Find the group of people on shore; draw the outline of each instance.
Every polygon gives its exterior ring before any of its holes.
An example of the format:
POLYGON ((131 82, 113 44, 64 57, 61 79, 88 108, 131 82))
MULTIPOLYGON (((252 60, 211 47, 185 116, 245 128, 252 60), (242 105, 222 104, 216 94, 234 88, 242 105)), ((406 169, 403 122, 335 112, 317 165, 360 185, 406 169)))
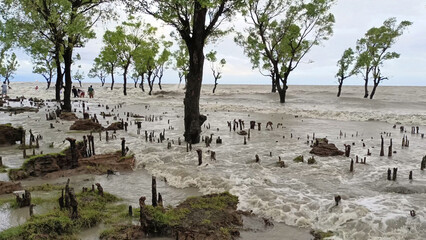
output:
MULTIPOLYGON (((72 92, 74 96, 74 98, 84 98, 85 96, 85 92, 80 89, 77 89, 74 85, 72 91, 72 92)), ((94 96, 94 89, 91 84, 89 88, 88 87, 88 92, 89 98, 93 98, 94 96)))

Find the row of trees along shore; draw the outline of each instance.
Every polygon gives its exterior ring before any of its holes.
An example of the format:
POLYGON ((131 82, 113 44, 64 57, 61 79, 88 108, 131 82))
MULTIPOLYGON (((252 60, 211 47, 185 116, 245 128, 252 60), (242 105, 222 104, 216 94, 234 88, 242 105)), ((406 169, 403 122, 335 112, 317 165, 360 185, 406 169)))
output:
MULTIPOLYGON (((179 82, 185 79, 186 89, 184 100, 184 109, 185 141, 192 143, 200 143, 201 126, 207 118, 200 114, 199 105, 205 58, 209 61, 215 82, 213 93, 222 75, 222 68, 227 63, 225 59, 217 59, 217 52, 213 50, 205 54, 205 47, 233 30, 224 26, 226 22, 230 22, 237 14, 241 14, 248 26, 244 31, 236 34, 235 41, 238 45, 243 47, 254 68, 258 69, 262 74, 271 78, 272 92, 278 92, 281 104, 285 102, 288 82, 291 72, 296 69, 309 51, 314 47, 329 39, 333 33, 334 17, 329 10, 336 0, 192 0, 188 1, 176 0, 5 0, 0 3, 0 12, 2 16, 0 23, 0 76, 9 81, 18 66, 15 53, 9 54, 10 50, 19 47, 25 50, 32 58, 34 66, 33 72, 43 75, 50 87, 52 79, 56 78, 56 100, 61 102, 61 89, 64 88, 64 96, 61 106, 63 111, 71 111, 71 91, 73 78, 81 84, 83 77, 79 66, 72 76, 72 68, 81 57, 75 53, 76 48, 83 48, 88 41, 96 37, 94 28, 96 24, 119 20, 115 10, 118 5, 123 6, 129 15, 128 19, 113 30, 107 30, 103 37, 103 46, 88 75, 92 78, 99 78, 103 86, 108 76, 111 76, 111 91, 114 87, 115 73, 119 71, 123 76, 124 85, 123 92, 125 96, 128 76, 134 81, 134 85, 145 91, 144 82, 147 81, 150 95, 156 80, 161 90, 161 81, 165 69, 174 59, 173 69, 178 72, 179 82), (141 14, 150 15, 175 29, 171 34, 172 42, 165 36, 158 36, 157 28, 134 17, 141 14), (173 42, 177 43, 177 51, 171 52, 173 42)), ((395 41, 411 23, 405 20, 396 26, 396 19, 392 18, 385 21, 382 27, 370 29, 363 38, 357 41, 356 50, 347 49, 338 63, 339 97, 344 79, 356 74, 362 74, 365 82, 365 97, 369 97, 368 86, 369 79, 373 78, 374 86, 370 99, 374 96, 377 87, 385 78, 381 71, 384 61, 400 57, 398 53, 388 52, 395 41)))

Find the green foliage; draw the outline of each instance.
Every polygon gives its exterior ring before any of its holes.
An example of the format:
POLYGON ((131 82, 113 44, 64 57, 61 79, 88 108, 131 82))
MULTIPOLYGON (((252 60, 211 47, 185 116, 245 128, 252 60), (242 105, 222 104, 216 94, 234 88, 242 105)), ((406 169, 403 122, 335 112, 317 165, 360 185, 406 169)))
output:
POLYGON ((38 191, 47 192, 55 190, 60 190, 64 188, 62 185, 54 185, 47 183, 44 184, 35 186, 28 187, 25 189, 31 192, 36 191, 38 191))
POLYGON ((0 233, 0 240, 18 240, 23 239, 19 236, 23 235, 23 233, 24 229, 20 226, 18 226, 16 227, 10 228, 5 230, 1 232, 0 233))
POLYGON ((243 13, 247 20, 252 26, 246 29, 247 35, 240 33, 235 39, 236 43, 244 47, 244 52, 250 59, 254 68, 271 72, 280 93, 281 88, 285 93, 289 74, 296 68, 307 53, 315 46, 328 39, 333 33, 332 29, 334 22, 334 15, 328 12, 335 0, 288 0, 284 1, 278 0, 269 0, 265 1, 255 0, 247 0, 243 13))
MULTIPOLYGON (((398 37, 400 37, 405 29, 412 24, 412 22, 406 21, 402 21, 397 25, 396 18, 390 18, 385 20, 382 26, 378 27, 373 27, 366 32, 365 36, 357 41, 356 49, 358 54, 357 58, 356 67, 360 70, 364 77, 364 81, 368 84, 370 74, 372 75, 375 86, 376 86, 383 80, 387 79, 381 72, 381 68, 386 60, 390 60, 398 58, 401 55, 395 52, 390 52, 390 48, 394 45, 398 37)), ((366 92, 366 97, 368 96, 368 92, 366 92)))
POLYGON ((224 209, 228 206, 233 205, 237 205, 238 203, 238 197, 237 197, 233 195, 228 192, 225 192, 225 193, 211 197, 207 198, 199 197, 191 197, 187 199, 187 203, 188 201, 191 208, 192 209, 206 209, 219 210, 224 209))
POLYGON ((175 208, 169 209, 164 212, 161 208, 148 205, 146 206, 149 216, 151 216, 152 217, 154 222, 160 226, 175 226, 181 223, 181 222, 186 216, 190 211, 190 210, 184 208, 178 209, 175 208))
POLYGON ((352 49, 353 48, 349 48, 344 51, 344 52, 342 56, 337 63, 338 68, 339 67, 338 71, 336 75, 337 78, 339 83, 343 82, 344 80, 345 79, 357 73, 358 69, 354 68, 350 71, 349 69, 354 62, 355 61, 355 57, 354 52, 352 49))
MULTIPOLYGON (((122 220, 126 209, 124 205, 112 205, 120 199, 106 192, 105 191, 103 197, 94 192, 79 193, 77 196, 79 217, 75 220, 71 220, 68 211, 61 211, 57 208, 46 214, 33 216, 25 223, 18 227, 9 229, 0 233, 0 239, 73 239, 73 234, 78 232, 82 229, 90 228, 102 221, 110 223, 115 223, 122 220)), ((49 199, 43 199, 33 198, 31 202, 37 205, 42 204, 48 201, 56 202, 57 198, 49 199)), ((12 201, 8 199, 4 201, 5 203, 12 201)))
POLYGON ((15 53, 10 54, 10 55, 2 51, 0 53, 0 76, 4 79, 1 81, 5 81, 8 82, 12 79, 14 74, 16 71, 18 66, 19 66, 15 53))

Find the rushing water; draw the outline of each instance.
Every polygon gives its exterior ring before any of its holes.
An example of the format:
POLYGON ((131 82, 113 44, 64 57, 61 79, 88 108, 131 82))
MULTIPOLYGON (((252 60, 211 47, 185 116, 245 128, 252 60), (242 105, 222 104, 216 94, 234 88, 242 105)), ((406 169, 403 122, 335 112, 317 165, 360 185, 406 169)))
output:
MULTIPOLYGON (((426 88, 414 87, 380 87, 374 100, 362 99, 363 87, 344 87, 341 99, 335 97, 337 86, 289 86, 287 104, 279 104, 277 95, 269 93, 270 86, 232 85, 220 85, 216 94, 211 94, 211 86, 203 86, 201 101, 201 112, 209 117, 205 125, 211 125, 210 129, 203 128, 203 136, 213 134, 215 140, 219 135, 223 140, 223 145, 217 145, 214 140, 208 149, 203 143, 193 147, 203 149, 204 165, 198 166, 196 151, 187 153, 185 145, 177 146, 177 140, 183 134, 183 100, 184 90, 175 85, 166 85, 164 90, 150 97, 139 89, 128 88, 128 96, 124 97, 119 86, 113 91, 95 84, 95 99, 87 99, 90 113, 97 113, 101 122, 105 127, 113 118, 100 119, 99 112, 108 110, 98 104, 114 106, 122 102, 123 107, 114 111, 122 116, 128 111, 144 116, 148 115, 163 116, 161 120, 142 123, 142 134, 138 136, 134 123, 129 127, 129 132, 117 131, 117 138, 126 137, 126 143, 137 158, 137 170, 132 173, 113 176, 112 180, 96 177, 106 190, 124 197, 128 202, 136 204, 141 192, 149 192, 150 177, 145 170, 161 179, 167 179, 167 184, 163 184, 166 204, 174 205, 187 196, 197 194, 197 188, 202 194, 224 191, 229 191, 239 197, 239 209, 251 210, 258 215, 271 218, 288 225, 335 232, 335 239, 426 239, 426 173, 420 171, 420 161, 425 154, 426 142, 419 134, 410 134, 411 126, 419 126, 422 133, 426 130, 426 88), (350 158, 342 157, 316 157, 317 164, 296 163, 291 160, 300 154, 310 158, 307 136, 311 139, 314 133, 316 137, 326 137, 340 149, 344 149, 344 144, 353 144, 350 158), (262 131, 252 130, 247 146, 243 144, 243 137, 228 129, 227 122, 235 119, 244 119, 246 129, 252 120, 262 123, 262 131), (174 142, 171 149, 167 150, 167 141, 162 143, 145 143, 144 131, 154 131, 157 135, 166 128, 166 138, 174 142), (379 157, 381 133, 391 133, 390 137, 384 134, 386 151, 391 137, 393 142, 394 157, 379 157), (356 156, 367 157, 367 164, 355 164, 355 172, 349 173, 350 159, 356 156), (387 181, 387 168, 398 167, 398 181, 387 181), (410 142, 410 148, 401 148, 401 139, 406 133, 410 142), (340 195, 342 199, 340 206, 334 207, 334 195, 340 195), (279 168, 276 163, 279 157, 285 161, 287 168, 279 168), (208 150, 215 151, 217 161, 210 161, 208 150), (274 130, 266 130, 265 126, 268 121, 273 122, 274 130), (399 123, 406 127, 408 133, 399 132, 399 123), (408 181, 409 171, 413 171, 414 180, 408 181), (255 154, 260 156, 261 164, 255 163, 255 154), (416 216, 410 217, 410 210, 415 210, 416 216), (278 123, 283 123, 282 127, 276 128, 278 123), (373 153, 367 156, 367 148, 373 153), (177 189, 186 189, 183 193, 177 189), (392 127, 398 123, 397 129, 392 127)), ((56 151, 69 145, 63 139, 69 135, 81 138, 83 133, 69 132, 70 122, 52 123, 56 126, 53 132, 49 127, 50 123, 45 121, 45 107, 38 114, 26 113, 11 116, 0 112, 0 123, 10 122, 43 135, 42 148, 43 152, 56 151), (55 150, 46 147, 54 141, 55 150)), ((53 99, 55 90, 34 89, 35 83, 14 83, 10 95, 53 99)), ((23 161, 20 151, 1 147, 4 164, 11 167, 19 167, 23 161)), ((120 140, 107 142, 94 138, 98 154, 120 149, 120 140)), ((81 105, 76 101, 74 105, 81 117, 81 105)), ((0 174, 0 180, 8 177, 0 174)))

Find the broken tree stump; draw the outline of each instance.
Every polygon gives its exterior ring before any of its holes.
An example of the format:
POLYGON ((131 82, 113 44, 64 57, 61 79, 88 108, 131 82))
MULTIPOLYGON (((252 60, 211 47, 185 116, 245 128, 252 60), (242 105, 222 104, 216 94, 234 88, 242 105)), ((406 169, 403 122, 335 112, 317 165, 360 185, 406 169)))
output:
POLYGON ((17 205, 21 208, 26 207, 31 205, 31 193, 27 190, 26 189, 22 195, 23 196, 19 196, 19 194, 16 195, 16 199, 17 205))
POLYGON ((154 176, 152 176, 152 206, 155 207, 157 206, 157 194, 156 181, 156 177, 154 176))
POLYGON ((202 150, 201 149, 197 149, 196 151, 198 155, 198 162, 199 162, 198 166, 202 165, 202 150))
POLYGON ((98 192, 99 195, 103 197, 104 196, 103 191, 103 187, 99 184, 101 183, 96 183, 97 188, 98 192))
POLYGON ((381 145, 380 156, 384 156, 384 139, 382 135, 381 136, 381 145))

